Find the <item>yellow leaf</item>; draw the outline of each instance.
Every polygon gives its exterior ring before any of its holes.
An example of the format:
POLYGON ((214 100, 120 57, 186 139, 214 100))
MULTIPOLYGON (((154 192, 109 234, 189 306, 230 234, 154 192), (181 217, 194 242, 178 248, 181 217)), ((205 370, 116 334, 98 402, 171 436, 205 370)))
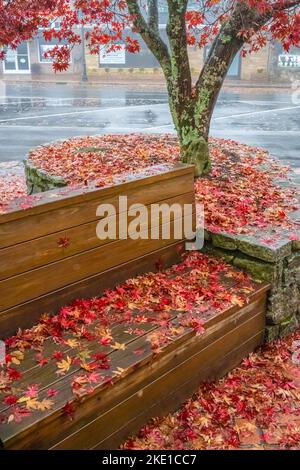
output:
POLYGON ((126 373, 126 369, 120 368, 122 367, 117 367, 117 370, 113 371, 113 375, 114 374, 118 376, 122 376, 124 373, 125 371, 126 373))
POLYGON ((41 411, 43 411, 51 409, 53 407, 54 403, 52 400, 48 399, 44 399, 40 402, 38 402, 37 409, 41 411))
POLYGON ((232 295, 231 299, 231 303, 234 305, 236 305, 240 307, 243 307, 245 303, 243 299, 235 295, 232 295))
POLYGON ((89 359, 91 354, 89 350, 83 350, 78 353, 78 357, 83 361, 87 360, 88 359, 89 359))
POLYGON ((112 339, 112 337, 111 330, 107 328, 101 327, 96 327, 95 330, 95 334, 96 332, 97 336, 110 340, 112 339))
POLYGON ((11 356, 11 362, 16 365, 19 365, 24 358, 24 354, 20 351, 15 351, 10 354, 11 356))
POLYGON ((81 368, 89 372, 91 372, 95 369, 94 368, 93 364, 89 363, 87 363, 83 361, 80 365, 81 368))
POLYGON ((69 371, 70 368, 72 363, 72 360, 68 355, 67 358, 57 363, 57 368, 58 366, 59 371, 56 372, 59 374, 63 374, 69 371))
POLYGON ((72 348, 74 348, 78 347, 79 343, 78 340, 74 339, 69 339, 65 341, 65 344, 72 348))
POLYGON ((37 399, 33 398, 34 399, 28 398, 30 399, 26 401, 26 406, 28 410, 32 409, 37 410, 39 405, 39 403, 37 399))
POLYGON ((111 348, 115 350, 124 350, 126 349, 126 345, 123 343, 114 342, 116 343, 112 345, 111 344, 111 348))

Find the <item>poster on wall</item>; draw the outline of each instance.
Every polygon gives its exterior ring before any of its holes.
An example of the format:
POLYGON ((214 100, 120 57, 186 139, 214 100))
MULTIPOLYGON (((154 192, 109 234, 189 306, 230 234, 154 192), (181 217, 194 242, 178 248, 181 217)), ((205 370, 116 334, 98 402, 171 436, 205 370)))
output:
POLYGON ((278 58, 278 66, 281 68, 300 68, 300 55, 290 54, 280 54, 278 58))
POLYGON ((122 65, 126 64, 126 56, 125 45, 119 45, 120 47, 119 49, 115 51, 111 51, 107 52, 105 49, 100 51, 100 65, 122 65))

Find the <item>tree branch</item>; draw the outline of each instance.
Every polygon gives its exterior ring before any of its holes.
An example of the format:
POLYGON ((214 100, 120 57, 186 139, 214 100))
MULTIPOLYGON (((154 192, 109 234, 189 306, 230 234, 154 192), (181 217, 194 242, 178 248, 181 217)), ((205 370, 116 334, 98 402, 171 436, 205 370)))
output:
POLYGON ((148 24, 149 28, 158 33, 159 31, 159 21, 158 4, 158 0, 147 0, 148 8, 148 24))
POLYGON ((192 84, 191 74, 188 54, 186 28, 186 19, 185 17, 187 9, 188 0, 167 0, 169 13, 169 17, 167 27, 167 32, 169 39, 171 50, 172 76, 176 88, 182 91, 187 100, 191 98, 192 84))
POLYGON ((161 38, 158 31, 151 29, 144 18, 139 6, 137 0, 125 0, 130 14, 133 18, 133 22, 134 26, 148 47, 154 55, 159 62, 165 74, 166 78, 170 78, 171 72, 171 62, 169 52, 167 46, 161 38))
POLYGON ((274 9, 275 11, 279 11, 288 10, 298 5, 300 5, 300 1, 298 0, 288 0, 284 2, 276 6, 277 5, 274 5, 274 9))

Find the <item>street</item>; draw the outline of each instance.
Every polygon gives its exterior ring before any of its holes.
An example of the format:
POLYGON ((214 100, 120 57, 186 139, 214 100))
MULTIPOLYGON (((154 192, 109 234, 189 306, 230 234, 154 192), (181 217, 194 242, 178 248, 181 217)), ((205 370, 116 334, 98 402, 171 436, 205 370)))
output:
MULTIPOLYGON (((0 89, 0 162, 22 160, 30 148, 53 141, 83 135, 87 135, 138 132, 157 133, 174 132, 165 92, 147 88, 132 91, 124 86, 109 86, 101 85, 85 86, 65 84, 30 84, 18 85, 1 83, 0 89)), ((242 90, 238 92, 227 89, 219 98, 212 121, 211 136, 233 139, 251 145, 264 147, 285 163, 290 164, 300 175, 300 103, 292 100, 292 91, 280 90, 242 90)))

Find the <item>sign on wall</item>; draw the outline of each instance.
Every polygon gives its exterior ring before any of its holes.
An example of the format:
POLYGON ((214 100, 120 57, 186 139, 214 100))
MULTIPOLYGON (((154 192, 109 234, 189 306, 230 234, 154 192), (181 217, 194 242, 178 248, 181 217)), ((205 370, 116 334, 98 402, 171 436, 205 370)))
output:
POLYGON ((300 68, 300 55, 290 54, 280 54, 278 58, 278 66, 281 68, 300 68))
POLYGON ((122 65, 126 64, 126 56, 125 45, 119 45, 120 47, 118 50, 114 51, 107 52, 105 49, 100 51, 100 64, 103 65, 113 65, 118 64, 122 65))

